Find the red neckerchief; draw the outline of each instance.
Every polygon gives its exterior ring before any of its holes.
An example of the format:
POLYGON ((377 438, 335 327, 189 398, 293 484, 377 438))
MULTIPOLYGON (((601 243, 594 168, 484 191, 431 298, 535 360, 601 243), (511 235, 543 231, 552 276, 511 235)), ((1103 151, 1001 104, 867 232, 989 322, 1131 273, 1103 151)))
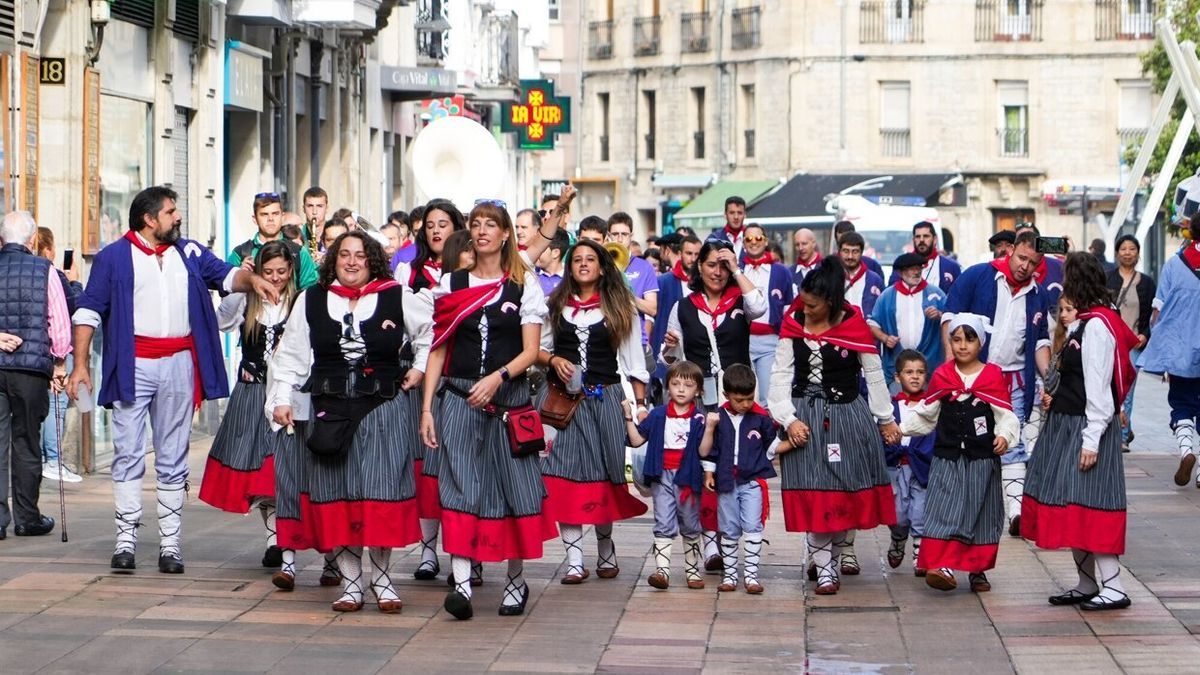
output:
MULTIPOLYGON (((741 414, 747 415, 752 413, 770 417, 770 413, 756 402, 749 411, 741 414)), ((737 414, 732 411, 728 402, 724 402, 720 407, 731 415, 737 414)))
POLYGON ((709 315, 714 330, 716 329, 718 317, 730 311, 742 294, 740 288, 736 286, 730 286, 725 289, 715 309, 709 309, 707 298, 704 291, 696 291, 689 295, 689 299, 701 313, 709 315))
POLYGON ((528 246, 524 244, 518 244, 518 250, 521 251, 526 251, 528 248, 528 246))
POLYGON ((926 257, 927 264, 933 261, 939 256, 939 252, 935 244, 931 249, 930 253, 926 257))
POLYGON ((955 362, 951 360, 938 367, 932 376, 925 402, 930 403, 947 398, 955 398, 964 393, 968 393, 988 403, 1012 411, 1010 390, 1005 381, 1003 371, 994 364, 985 364, 983 369, 969 388, 965 385, 956 368, 955 362))
POLYGON ((588 300, 580 300, 576 297, 572 296, 567 299, 567 306, 573 310, 571 315, 573 319, 580 311, 586 311, 600 308, 601 304, 601 299, 599 293, 594 293, 588 300))
POLYGON ((138 234, 131 230, 125 232, 124 238, 131 242, 134 247, 149 256, 150 255, 161 256, 173 245, 166 243, 157 244, 153 249, 146 245, 138 235, 138 234))
POLYGON ((866 265, 860 262, 857 272, 852 277, 848 271, 846 277, 846 288, 850 288, 866 275, 867 269, 866 265))
POLYGON ((1200 240, 1187 246, 1181 251, 1180 256, 1192 271, 1200 274, 1200 240))
POLYGON ((928 282, 923 279, 916 286, 911 288, 902 280, 898 279, 894 285, 898 293, 906 296, 919 295, 928 286, 928 282))
MULTIPOLYGON (((1039 272, 1035 272, 1033 278, 1025 282, 1018 282, 1012 274, 1010 263, 1010 255, 1003 258, 993 260, 991 264, 995 269, 1003 274, 1014 297, 1021 289, 1037 280, 1039 272)), ((1046 265, 1045 257, 1043 258, 1041 265, 1046 265)), ((1043 269, 1039 265, 1039 270, 1043 269)))
POLYGON ((770 251, 766 251, 763 255, 757 258, 752 258, 747 255, 743 255, 743 262, 747 265, 759 266, 766 265, 770 265, 776 262, 775 259, 770 251))
POLYGON ((744 225, 741 229, 735 230, 727 223, 724 228, 725 233, 729 239, 730 243, 735 243, 741 237, 744 232, 744 225))
POLYGON ((801 267, 810 270, 816 267, 823 259, 821 253, 816 252, 810 262, 805 262, 801 260, 797 259, 797 267, 801 267))
POLYGON ((673 275, 678 279, 686 283, 690 281, 690 276, 683 268, 682 260, 677 260, 672 270, 673 275))
POLYGON ((843 304, 843 320, 820 335, 809 333, 795 317, 801 311, 802 299, 797 297, 784 315, 779 337, 794 339, 806 339, 833 344, 851 351, 868 354, 878 354, 874 339, 860 310, 848 303, 843 304))
POLYGON ((506 272, 502 277, 496 280, 476 286, 469 286, 435 299, 434 316, 434 336, 431 351, 436 349, 451 338, 458 326, 469 316, 484 306, 493 293, 500 289, 510 278, 506 272))
POLYGON ((1121 318, 1119 314, 1109 307, 1095 306, 1077 315, 1079 320, 1099 319, 1115 338, 1115 351, 1112 387, 1116 395, 1116 401, 1124 401, 1136 377, 1136 371, 1128 354, 1138 344, 1138 338, 1121 318))
POLYGON ((676 414, 674 411, 676 404, 672 401, 668 401, 666 408, 666 416, 669 418, 691 418, 696 413, 696 406, 694 402, 692 402, 684 413, 680 414, 676 414))
POLYGON ((919 403, 924 400, 926 395, 924 391, 914 395, 911 395, 903 391, 901 391, 894 396, 893 395, 893 400, 899 402, 914 403, 919 403))
POLYGON ((1049 255, 1044 255, 1041 261, 1034 271, 1033 277, 1036 282, 1040 284, 1046 279, 1049 269, 1048 261, 1050 257, 1049 255))
POLYGON ((392 279, 376 279, 359 288, 349 287, 336 283, 331 285, 328 290, 337 296, 351 300, 357 300, 367 295, 379 292, 400 285, 392 279))

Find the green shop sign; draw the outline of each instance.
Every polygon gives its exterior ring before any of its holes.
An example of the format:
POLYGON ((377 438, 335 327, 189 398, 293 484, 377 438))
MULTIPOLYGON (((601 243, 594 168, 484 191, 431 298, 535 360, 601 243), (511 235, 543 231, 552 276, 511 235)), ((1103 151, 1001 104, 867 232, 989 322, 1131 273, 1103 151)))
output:
POLYGON ((521 80, 521 96, 517 102, 504 104, 504 117, 501 129, 505 132, 515 132, 518 136, 518 145, 520 149, 534 150, 553 149, 555 145, 555 134, 570 133, 570 98, 556 96, 553 82, 549 80, 521 80))

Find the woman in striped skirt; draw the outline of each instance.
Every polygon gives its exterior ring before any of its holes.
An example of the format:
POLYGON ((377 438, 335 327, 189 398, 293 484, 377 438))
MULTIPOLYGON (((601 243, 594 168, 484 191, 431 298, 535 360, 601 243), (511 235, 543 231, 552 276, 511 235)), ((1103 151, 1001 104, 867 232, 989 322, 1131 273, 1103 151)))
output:
POLYGON ((552 519, 544 514, 545 493, 537 455, 514 456, 502 412, 531 403, 525 371, 536 361, 546 300, 534 275, 520 255, 513 225, 501 202, 484 201, 474 207, 468 220, 475 251, 474 266, 444 275, 435 292, 434 337, 424 384, 421 431, 426 447, 438 452, 443 548, 450 554, 454 584, 443 607, 459 620, 472 617, 470 574, 471 561, 491 562, 508 561, 508 575, 499 614, 522 615, 530 591, 523 578, 523 560, 541 558, 545 541, 557 535, 552 519), (441 405, 435 417, 435 393, 441 405))
POLYGON ((549 298, 549 318, 543 326, 539 363, 548 368, 547 387, 584 395, 568 427, 557 434, 552 451, 542 463, 542 473, 548 496, 546 509, 558 523, 569 564, 561 584, 581 584, 590 574, 583 562, 583 525, 594 525, 597 544, 597 576, 611 579, 619 573, 612 537, 612 523, 646 513, 648 506, 630 494, 625 477, 625 432, 622 405, 625 395, 621 377, 628 377, 636 400, 643 399, 648 378, 633 295, 608 252, 594 241, 581 240, 568 252, 568 269, 563 281, 549 298))
POLYGON ((271 393, 274 421, 283 426, 293 425, 292 392, 302 387, 312 395, 312 409, 299 492, 301 531, 307 535, 308 545, 321 551, 335 549, 344 592, 333 605, 334 611, 356 611, 363 606, 365 588, 369 585, 382 613, 399 612, 402 606, 388 573, 392 548, 406 546, 420 540, 411 454, 411 418, 405 415, 402 391, 417 386, 418 375, 400 369, 399 352, 406 338, 415 342, 428 328, 420 323, 420 313, 405 311, 406 291, 390 277, 391 273, 381 245, 366 233, 352 230, 338 237, 322 262, 320 283, 298 297, 272 370, 276 381, 271 393), (369 565, 362 560, 365 546, 369 565))
POLYGON ((985 364, 978 359, 986 338, 987 318, 975 314, 959 313, 950 320, 948 328, 952 359, 943 364, 933 373, 926 397, 906 420, 901 430, 904 435, 922 435, 937 431, 928 484, 924 534, 917 565, 927 570, 926 583, 937 590, 950 591, 957 587, 954 570, 967 571, 972 592, 985 592, 991 589, 985 572, 994 567, 1005 518, 999 459, 1016 442, 1020 428, 1001 369, 993 364, 985 364))
POLYGON ((227 296, 220 304, 218 318, 220 329, 230 333, 240 328, 242 355, 236 384, 209 453, 199 494, 202 501, 227 512, 245 514, 257 505, 267 530, 267 547, 261 562, 263 567, 279 568, 283 562, 283 553, 277 542, 274 465, 277 437, 263 413, 266 395, 267 365, 283 335, 286 321, 297 292, 293 272, 297 260, 286 242, 273 240, 260 248, 254 262, 254 271, 265 278, 279 291, 280 299, 277 305, 251 294, 235 293, 227 296))
POLYGON ((1069 254, 1064 267, 1063 299, 1069 299, 1080 312, 1075 320, 1067 326, 1067 339, 1058 357, 1059 380, 1052 393, 1047 418, 1036 452, 1030 462, 1022 510, 1022 535, 1042 548, 1071 548, 1078 573, 1078 585, 1048 599, 1051 605, 1079 605, 1084 610, 1107 610, 1128 608, 1131 603, 1121 584, 1118 557, 1125 549, 1126 501, 1121 446, 1121 426, 1117 411, 1137 375, 1128 356, 1138 339, 1111 306, 1111 292, 1106 288, 1103 269, 1093 256, 1083 253, 1069 254))
POLYGON ((799 296, 784 315, 768 401, 771 414, 783 427, 796 450, 780 457, 785 525, 788 531, 808 533, 810 551, 816 568, 817 594, 834 594, 840 589, 840 574, 833 555, 834 541, 844 539, 846 531, 896 524, 895 506, 881 436, 894 444, 900 440, 878 353, 862 313, 844 301, 845 274, 839 257, 828 258, 804 279, 799 296), (859 375, 865 375, 868 391, 867 402, 860 396, 859 375))

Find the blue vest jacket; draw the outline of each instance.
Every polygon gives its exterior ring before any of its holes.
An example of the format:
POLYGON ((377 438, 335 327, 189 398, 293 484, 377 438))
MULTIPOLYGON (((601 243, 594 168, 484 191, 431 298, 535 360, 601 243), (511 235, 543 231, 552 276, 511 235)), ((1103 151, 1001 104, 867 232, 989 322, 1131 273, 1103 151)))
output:
MULTIPOLYGON (((135 365, 133 308, 134 280, 131 243, 123 237, 103 248, 94 258, 90 277, 83 293, 78 300, 78 308, 91 310, 99 314, 103 323, 102 383, 98 399, 98 404, 111 408, 113 401, 131 401, 135 399, 135 365)), ((220 290, 224 279, 233 268, 199 243, 188 239, 180 239, 175 244, 188 272, 188 302, 191 331, 197 352, 204 399, 211 400, 228 396, 228 385, 216 316, 210 290, 220 290)))
MULTIPOLYGON (((922 487, 927 487, 932 457, 936 440, 936 431, 924 436, 911 436, 909 446, 885 444, 885 458, 887 466, 896 467, 900 465, 902 457, 906 457, 916 479, 922 487)), ((900 422, 899 403, 893 400, 893 413, 896 423, 900 422)))
POLYGON ((864 278, 864 287, 862 299, 862 310, 864 317, 868 317, 872 314, 875 304, 881 296, 885 287, 883 282, 882 275, 873 271, 869 267, 864 278))
MULTIPOLYGON (((643 470, 644 481, 648 484, 653 484, 661 481, 663 470, 663 452, 665 448, 665 429, 667 409, 665 405, 654 407, 637 427, 640 435, 647 440, 647 450, 643 470)), ((702 487, 703 472, 700 465, 699 448, 705 429, 705 417, 702 405, 697 405, 696 411, 691 420, 688 442, 683 454, 680 466, 675 475, 674 484, 683 487, 690 487, 698 496, 702 487)))
POLYGON ((751 411, 744 416, 736 432, 728 412, 722 408, 719 412, 720 420, 715 432, 713 446, 706 460, 716 463, 715 480, 717 493, 727 493, 733 491, 738 484, 743 484, 758 478, 775 478, 776 473, 766 452, 777 437, 778 426, 771 417, 751 411), (737 463, 735 468, 734 459, 735 432, 738 445, 737 463))
MULTIPOLYGON (((793 287, 793 273, 784 265, 777 262, 771 265, 769 277, 768 288, 762 289, 768 300, 768 309, 767 320, 778 335, 784 313, 791 304, 794 298, 793 287)), ((744 258, 739 264, 744 269, 746 264, 744 258)))
POLYGON ((47 288, 51 264, 49 260, 32 254, 24 245, 9 243, 0 248, 0 331, 17 335, 23 342, 13 353, 0 352, 0 370, 22 371, 51 377, 53 373, 53 358, 51 354, 48 318, 47 288))
MULTIPOLYGON (((997 307, 997 294, 996 269, 989 263, 980 263, 965 270, 956 282, 947 298, 945 312, 950 313, 968 312, 983 315, 994 321, 997 307)), ((1026 327, 1024 338, 1024 352, 1025 362, 1022 374, 1025 388, 1024 415, 1027 420, 1034 404, 1036 385, 1036 366, 1035 353, 1039 340, 1048 340, 1048 307, 1046 290, 1037 284, 1025 297, 1026 327)), ((988 362, 988 350, 992 343, 990 339, 981 351, 980 360, 988 362)))
MULTIPOLYGON (((882 294, 868 319, 878 325, 888 335, 898 336, 897 301, 898 292, 892 284, 882 294)), ((931 373, 943 360, 943 346, 941 338, 940 321, 925 319, 921 338, 917 348, 927 359, 927 371, 931 373)), ((891 383, 895 373, 895 360, 903 349, 898 343, 894 349, 880 344, 880 354, 885 376, 885 382, 891 383)), ((942 310, 946 300, 945 294, 935 286, 929 285, 922 293, 922 310, 932 307, 942 310)))

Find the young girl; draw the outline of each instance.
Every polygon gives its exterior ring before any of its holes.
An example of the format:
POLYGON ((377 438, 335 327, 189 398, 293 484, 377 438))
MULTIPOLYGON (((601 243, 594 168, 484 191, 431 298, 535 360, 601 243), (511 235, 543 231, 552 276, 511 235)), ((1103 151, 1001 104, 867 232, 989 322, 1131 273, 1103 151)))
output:
POLYGON ((948 322, 952 359, 935 369, 926 398, 902 424, 901 433, 915 437, 937 431, 930 471, 924 530, 917 566, 927 570, 926 583, 937 590, 950 591, 957 587, 954 570, 968 571, 971 590, 978 593, 991 590, 985 572, 994 566, 1004 522, 1003 499, 999 459, 1017 439, 1019 426, 1000 367, 978 360, 986 337, 987 319, 977 314, 958 313, 948 322))
POLYGON ((274 455, 281 432, 272 432, 264 413, 268 364, 281 340, 292 303, 297 293, 293 276, 296 260, 287 242, 274 241, 261 246, 254 263, 255 273, 263 276, 280 291, 280 304, 269 303, 252 294, 235 293, 227 296, 220 304, 218 316, 220 329, 229 333, 240 329, 242 356, 235 385, 226 411, 209 453, 199 495, 202 501, 228 512, 245 514, 257 504, 267 529, 267 548, 261 561, 262 567, 279 568, 294 577, 294 552, 289 550, 288 558, 277 544, 274 455))
POLYGON ((444 268, 451 271, 469 267, 474 264, 474 253, 471 247, 471 240, 470 231, 460 230, 451 234, 446 240, 442 256, 444 268))
POLYGON ((1067 340, 1067 327, 1077 319, 1077 309, 1071 300, 1065 296, 1060 296, 1057 309, 1058 320, 1052 333, 1051 353, 1052 357, 1042 381, 1040 404, 1032 407, 1029 419, 1022 428, 1022 440, 1029 453, 1032 454, 1042 430, 1054 391, 1057 387, 1060 379, 1059 369, 1062 350, 1067 340))
POLYGON ((685 576, 688 589, 701 589, 705 586, 700 570, 701 545, 700 500, 702 485, 702 472, 698 450, 704 434, 706 423, 700 400, 703 389, 704 375, 700 367, 689 361, 676 361, 667 371, 667 404, 653 408, 641 422, 634 421, 631 404, 624 400, 623 405, 629 442, 633 448, 649 442, 643 470, 644 480, 651 486, 655 519, 653 550, 656 569, 648 579, 649 586, 666 590, 669 586, 671 550, 675 536, 682 536, 685 549, 685 576))

